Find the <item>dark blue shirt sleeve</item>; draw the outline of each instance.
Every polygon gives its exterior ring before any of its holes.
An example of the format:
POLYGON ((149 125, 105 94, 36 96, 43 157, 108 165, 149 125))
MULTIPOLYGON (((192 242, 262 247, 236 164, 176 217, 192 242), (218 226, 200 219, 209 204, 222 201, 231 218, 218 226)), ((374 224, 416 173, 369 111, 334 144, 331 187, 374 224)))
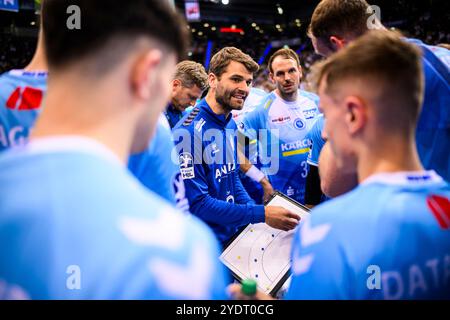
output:
POLYGON ((205 168, 203 164, 194 164, 195 177, 191 179, 185 179, 186 190, 186 194, 190 204, 191 212, 203 220, 207 222, 223 225, 234 225, 239 226, 254 223, 265 222, 265 217, 264 206, 260 205, 255 205, 243 188, 241 184, 236 194, 236 203, 232 203, 214 198, 210 195, 207 181, 205 168))
POLYGON ((250 197, 242 184, 241 180, 237 172, 234 174, 235 182, 235 203, 242 204, 255 204, 255 201, 250 197))

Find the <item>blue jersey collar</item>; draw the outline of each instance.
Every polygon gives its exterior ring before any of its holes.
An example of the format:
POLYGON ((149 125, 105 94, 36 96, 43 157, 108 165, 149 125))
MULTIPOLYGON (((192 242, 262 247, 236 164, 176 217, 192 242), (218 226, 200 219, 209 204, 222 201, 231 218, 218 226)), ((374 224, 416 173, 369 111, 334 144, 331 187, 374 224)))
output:
POLYGON ((225 115, 219 115, 215 113, 214 112, 211 108, 206 101, 206 99, 202 99, 198 104, 198 108, 199 107, 207 113, 211 119, 212 120, 218 124, 223 127, 226 127, 232 118, 232 114, 230 113, 226 118, 225 115))
POLYGON ((28 71, 21 69, 14 69, 9 71, 9 74, 13 76, 18 76, 22 77, 22 76, 38 78, 47 78, 48 76, 48 71, 28 71))
POLYGON ((178 114, 182 114, 182 112, 175 108, 172 103, 169 103, 167 107, 167 110, 170 112, 178 114))
POLYGON ((433 185, 446 182, 435 171, 431 170, 429 171, 403 172, 385 173, 381 173, 375 174, 369 177, 360 184, 363 185, 372 184, 374 183, 392 185, 409 186, 413 185, 416 186, 433 185))

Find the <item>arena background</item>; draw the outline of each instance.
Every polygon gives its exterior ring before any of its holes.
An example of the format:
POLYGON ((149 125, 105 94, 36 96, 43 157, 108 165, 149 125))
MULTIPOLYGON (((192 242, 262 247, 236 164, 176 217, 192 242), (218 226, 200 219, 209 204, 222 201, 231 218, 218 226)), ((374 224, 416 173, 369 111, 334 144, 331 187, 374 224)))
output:
MULTIPOLYGON (((286 45, 295 50, 300 56, 302 65, 306 74, 311 64, 319 58, 314 53, 306 32, 312 12, 319 0, 288 1, 254 0, 206 0, 190 1, 176 0, 175 4, 179 10, 188 16, 189 26, 192 36, 189 58, 205 65, 216 51, 225 46, 236 46, 253 57, 258 63, 263 65, 275 50, 286 45)), ((418 1, 396 0, 373 0, 370 4, 379 6, 382 21, 386 26, 400 30, 407 36, 420 39, 429 44, 450 43, 450 32, 448 26, 450 19, 450 2, 445 0, 426 0, 418 1)), ((37 41, 38 19, 35 0, 19 0, 19 12, 0 11, 0 74, 11 69, 24 67, 31 59, 37 41)), ((255 80, 254 86, 270 89, 271 84, 267 79, 267 74, 263 66, 255 80)))

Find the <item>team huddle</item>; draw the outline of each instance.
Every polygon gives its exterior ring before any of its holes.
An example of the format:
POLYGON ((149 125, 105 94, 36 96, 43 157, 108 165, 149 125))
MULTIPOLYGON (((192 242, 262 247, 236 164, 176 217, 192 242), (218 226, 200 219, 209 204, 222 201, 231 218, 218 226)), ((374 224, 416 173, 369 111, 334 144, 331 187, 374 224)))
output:
MULTIPOLYGON (((400 36, 379 23, 368 25, 368 3, 364 0, 322 0, 312 14, 308 34, 316 52, 325 58, 314 65, 306 82, 297 52, 285 47, 275 51, 268 60, 267 72, 276 89, 270 92, 252 87, 254 74, 261 68, 252 57, 235 47, 220 48, 210 61, 208 70, 198 63, 184 59, 188 40, 186 23, 166 1, 109 1, 107 6, 96 0, 43 0, 38 48, 32 61, 22 70, 12 70, 0 75, 0 299, 244 299, 239 283, 235 285, 219 259, 220 253, 239 231, 251 223, 263 223, 283 231, 295 230, 291 253, 291 279, 284 299, 450 299, 450 50, 400 36), (312 209, 309 219, 303 219, 283 207, 264 204, 277 191, 312 209), (66 29, 67 6, 79 5, 84 19, 81 29, 66 29)), ((258 291, 256 299, 271 299, 258 291)))

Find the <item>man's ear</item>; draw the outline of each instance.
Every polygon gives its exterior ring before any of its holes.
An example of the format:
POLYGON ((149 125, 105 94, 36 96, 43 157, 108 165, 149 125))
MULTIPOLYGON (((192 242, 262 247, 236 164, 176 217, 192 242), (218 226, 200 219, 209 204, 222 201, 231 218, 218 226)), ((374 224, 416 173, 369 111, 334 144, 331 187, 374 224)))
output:
POLYGON ((208 77, 209 88, 214 89, 216 89, 217 85, 217 81, 218 81, 217 77, 214 73, 210 73, 209 72, 208 77))
POLYGON ((174 89, 180 87, 182 84, 180 80, 179 79, 175 79, 172 81, 172 85, 174 89))
POLYGON ((340 38, 336 36, 330 36, 329 40, 334 50, 334 51, 338 51, 344 48, 346 44, 346 43, 345 39, 340 38))
POLYGON ((269 74, 269 78, 274 85, 276 83, 274 77, 274 75, 271 71, 269 74))
POLYGON ((180 80, 179 79, 176 79, 172 80, 172 95, 178 94, 177 93, 180 88, 181 88, 182 84, 180 80))
POLYGON ((132 68, 131 75, 131 87, 134 95, 140 100, 148 100, 152 93, 152 87, 157 78, 156 69, 160 66, 162 58, 162 52, 156 49, 152 49, 147 51, 136 58, 132 68))
POLYGON ((358 97, 354 96, 350 96, 345 99, 344 103, 346 109, 345 120, 348 130, 351 135, 355 134, 361 131, 365 126, 367 122, 367 107, 364 101, 358 97))

